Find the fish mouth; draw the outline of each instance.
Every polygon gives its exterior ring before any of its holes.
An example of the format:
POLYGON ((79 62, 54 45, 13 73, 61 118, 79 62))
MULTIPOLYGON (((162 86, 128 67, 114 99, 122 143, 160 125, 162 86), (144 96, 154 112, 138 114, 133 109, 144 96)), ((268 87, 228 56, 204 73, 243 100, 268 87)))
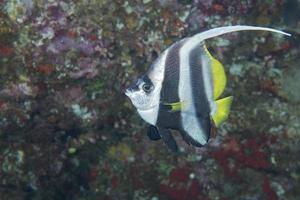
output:
POLYGON ((128 97, 130 97, 131 92, 132 94, 131 88, 130 90, 129 88, 125 90, 124 94, 128 97))

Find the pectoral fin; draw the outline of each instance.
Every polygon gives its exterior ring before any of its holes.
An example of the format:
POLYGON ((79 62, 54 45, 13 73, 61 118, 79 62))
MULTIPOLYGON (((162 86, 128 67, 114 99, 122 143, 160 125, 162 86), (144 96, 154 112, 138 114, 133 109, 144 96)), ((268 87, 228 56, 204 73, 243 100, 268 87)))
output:
POLYGON ((232 104, 233 97, 231 96, 221 99, 216 101, 217 109, 216 113, 212 116, 214 122, 217 127, 228 118, 229 113, 231 104, 232 104))
POLYGON ((159 128, 158 130, 160 135, 161 135, 162 138, 165 143, 169 148, 170 149, 174 152, 177 152, 178 151, 178 147, 176 142, 172 135, 171 134, 170 130, 166 129, 163 129, 159 128))
POLYGON ((177 102, 173 103, 163 103, 164 106, 166 106, 168 110, 173 112, 180 111, 185 109, 185 103, 183 102, 177 102))

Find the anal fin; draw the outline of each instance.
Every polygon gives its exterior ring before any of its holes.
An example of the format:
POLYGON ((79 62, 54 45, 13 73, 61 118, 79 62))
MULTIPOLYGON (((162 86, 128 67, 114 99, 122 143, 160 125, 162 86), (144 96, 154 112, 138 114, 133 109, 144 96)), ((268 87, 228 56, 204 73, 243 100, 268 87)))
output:
POLYGON ((220 99, 216 101, 217 109, 216 113, 212 116, 214 122, 217 127, 219 127, 221 123, 225 121, 228 117, 230 109, 233 99, 233 98, 234 97, 231 96, 220 99))
POLYGON ((163 128, 159 128, 155 126, 151 125, 150 125, 148 129, 147 134, 149 138, 149 139, 153 140, 157 140, 162 139, 164 142, 172 152, 176 152, 178 151, 178 147, 176 142, 171 133, 170 130, 163 128))
POLYGON ((163 129, 159 128, 158 130, 160 135, 161 135, 162 138, 165 143, 172 152, 176 152, 178 151, 178 147, 176 142, 171 133, 170 130, 166 129, 163 129))

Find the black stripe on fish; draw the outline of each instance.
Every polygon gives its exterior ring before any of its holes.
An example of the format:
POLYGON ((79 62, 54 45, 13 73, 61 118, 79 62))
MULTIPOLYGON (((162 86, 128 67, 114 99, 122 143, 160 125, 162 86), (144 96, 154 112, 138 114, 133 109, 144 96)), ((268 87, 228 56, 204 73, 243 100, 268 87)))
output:
POLYGON ((203 66, 202 62, 206 55, 204 51, 200 45, 199 45, 190 52, 189 57, 190 72, 192 93, 194 104, 197 112, 197 116, 202 117, 209 116, 210 112, 210 108, 208 98, 206 95, 204 79, 203 74, 203 68, 206 66, 203 66))
POLYGON ((144 83, 149 85, 153 85, 153 84, 151 80, 148 76, 147 74, 143 76, 142 75, 142 79, 144 83))
POLYGON ((188 113, 189 111, 185 111, 185 116, 190 118, 194 123, 198 123, 199 126, 194 126, 200 128, 200 130, 195 130, 190 128, 188 133, 184 128, 184 124, 182 124, 182 130, 180 131, 184 139, 189 142, 195 146, 199 146, 200 147, 204 145, 194 139, 193 139, 192 135, 202 134, 207 142, 209 139, 211 127, 210 108, 208 99, 206 95, 204 78, 203 75, 203 62, 204 56, 206 56, 202 46, 198 45, 189 52, 189 62, 190 74, 191 94, 195 108, 195 112, 188 113))
POLYGON ((160 104, 156 126, 161 127, 178 130, 181 128, 181 120, 180 111, 176 111, 176 112, 171 111, 171 107, 167 105, 161 104, 160 104))
POLYGON ((180 102, 179 101, 178 91, 179 77, 179 66, 180 64, 179 51, 182 45, 182 42, 178 42, 173 45, 170 48, 167 55, 165 64, 164 79, 162 84, 161 95, 160 100, 161 98, 161 102, 168 103, 180 102))
POLYGON ((171 112, 169 106, 165 104, 179 102, 178 88, 179 80, 179 66, 180 64, 179 51, 182 45, 182 41, 176 43, 170 47, 166 59, 165 66, 164 79, 162 85, 160 100, 161 104, 160 105, 157 122, 156 126, 174 129, 180 129, 180 112, 171 112))
MULTIPOLYGON (((191 137, 189 133, 182 129, 180 129, 179 132, 180 132, 182 137, 185 141, 186 143, 191 144, 198 147, 202 147, 205 145, 203 144, 202 144, 198 141, 197 141, 191 137)), ((203 118, 201 118, 197 117, 198 122, 199 124, 200 122, 201 128, 203 124, 208 124, 206 125, 207 127, 211 126, 211 119, 209 117, 203 118)), ((206 142, 208 142, 210 135, 210 131, 212 130, 208 130, 206 133, 205 138, 206 136, 206 142)), ((201 130, 194 130, 199 132, 199 134, 203 134, 200 132, 204 132, 201 130)))

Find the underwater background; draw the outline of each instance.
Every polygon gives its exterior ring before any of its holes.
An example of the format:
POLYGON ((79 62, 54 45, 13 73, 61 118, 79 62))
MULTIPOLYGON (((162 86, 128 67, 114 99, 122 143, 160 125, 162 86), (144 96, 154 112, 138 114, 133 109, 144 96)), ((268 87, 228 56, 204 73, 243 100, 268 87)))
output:
POLYGON ((300 0, 65 0, 0 0, 0 200, 149 200, 278 200, 295 200, 300 198, 300 16, 300 0), (226 95, 234 95, 234 100, 229 118, 218 130, 218 134, 203 148, 189 147, 175 131, 174 135, 180 147, 180 153, 172 153, 162 141, 150 141, 145 133, 147 127, 123 93, 125 88, 144 72, 166 47, 184 37, 216 27, 239 24, 271 27, 291 33, 292 37, 261 31, 246 31, 229 34, 205 41, 209 50, 224 66, 228 79, 226 95))

